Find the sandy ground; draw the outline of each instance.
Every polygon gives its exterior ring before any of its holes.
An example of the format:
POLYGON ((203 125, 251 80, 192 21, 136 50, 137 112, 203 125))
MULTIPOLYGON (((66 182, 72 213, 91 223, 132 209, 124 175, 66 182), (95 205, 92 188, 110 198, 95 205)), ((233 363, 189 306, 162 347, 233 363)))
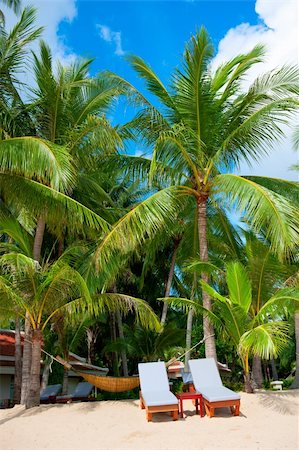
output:
POLYGON ((239 417, 231 416, 228 409, 218 409, 214 418, 200 418, 195 412, 191 401, 184 401, 185 415, 184 419, 173 422, 167 413, 154 414, 153 423, 147 423, 144 410, 140 409, 137 401, 114 401, 87 403, 77 403, 62 405, 45 405, 26 411, 20 406, 0 411, 0 450, 35 450, 39 449, 62 450, 90 449, 94 450, 123 449, 183 450, 236 449, 240 450, 277 449, 299 450, 298 420, 299 416, 299 391, 284 391, 282 392, 260 392, 253 395, 242 393, 241 404, 241 413, 239 417))

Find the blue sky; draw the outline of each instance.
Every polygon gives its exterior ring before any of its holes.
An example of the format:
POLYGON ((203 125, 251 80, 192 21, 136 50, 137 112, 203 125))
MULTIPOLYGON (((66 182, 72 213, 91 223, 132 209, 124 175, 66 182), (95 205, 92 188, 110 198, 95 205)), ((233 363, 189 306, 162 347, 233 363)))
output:
MULTIPOLYGON (((142 84, 124 59, 126 53, 138 54, 149 63, 166 84, 173 69, 179 64, 186 42, 194 31, 203 24, 208 30, 215 45, 215 57, 212 68, 240 53, 251 50, 257 43, 264 43, 268 49, 267 57, 264 63, 258 65, 250 72, 245 88, 260 74, 287 63, 298 63, 299 47, 298 0, 264 0, 204 1, 200 0, 162 1, 134 1, 42 0, 22 0, 22 5, 31 4, 36 6, 38 11, 37 24, 44 26, 44 38, 52 49, 54 57, 66 63, 78 56, 95 59, 91 71, 91 76, 104 69, 109 69, 126 78, 138 88, 142 88, 142 84)), ((250 167, 244 163, 239 171, 244 174, 266 175, 280 178, 297 179, 297 175, 289 170, 290 165, 298 163, 298 153, 295 153, 292 143, 292 130, 287 129, 286 138, 277 143, 272 153, 250 167)), ((8 26, 12 26, 16 19, 11 11, 4 10, 8 26)), ((112 116, 114 123, 123 120, 123 114, 120 107, 112 116)), ((141 149, 136 149, 137 155, 141 149)))
POLYGON ((90 1, 78 1, 77 6, 77 16, 71 24, 62 23, 59 28, 59 32, 64 38, 65 45, 78 54, 83 56, 96 58, 92 68, 95 72, 107 68, 135 81, 135 77, 122 57, 121 52, 137 54, 149 62, 166 82, 173 68, 178 64, 186 42, 194 31, 202 25, 206 27, 211 35, 216 49, 220 40, 229 29, 242 22, 256 24, 259 20, 254 8, 255 0, 238 2, 234 1, 229 2, 223 1, 125 1, 90 1), (101 38, 101 28, 105 27, 110 30, 110 42, 101 38), (115 39, 117 35, 121 43, 121 49, 117 49, 115 39))

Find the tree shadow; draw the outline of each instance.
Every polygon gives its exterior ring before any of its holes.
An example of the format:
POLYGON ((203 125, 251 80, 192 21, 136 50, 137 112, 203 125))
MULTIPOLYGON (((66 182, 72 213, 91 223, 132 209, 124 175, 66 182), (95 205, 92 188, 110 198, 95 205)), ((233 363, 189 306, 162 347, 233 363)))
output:
POLYGON ((256 393, 255 395, 257 395, 260 403, 266 408, 273 409, 285 415, 298 415, 299 390, 287 391, 269 391, 256 393))
POLYGON ((25 409, 25 406, 21 406, 17 405, 19 406, 9 409, 8 417, 4 417, 6 418, 0 420, 0 425, 1 425, 9 421, 19 417, 27 417, 34 416, 41 413, 46 411, 50 408, 54 406, 55 405, 42 405, 35 407, 31 409, 25 409))

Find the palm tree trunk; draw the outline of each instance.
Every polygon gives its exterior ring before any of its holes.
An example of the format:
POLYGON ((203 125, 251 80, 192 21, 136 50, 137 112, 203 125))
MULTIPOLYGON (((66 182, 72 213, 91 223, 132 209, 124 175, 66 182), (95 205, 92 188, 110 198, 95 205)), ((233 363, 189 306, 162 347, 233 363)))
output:
POLYGON ((31 342, 32 338, 32 330, 28 313, 26 311, 25 324, 25 331, 23 351, 22 377, 21 398, 21 404, 25 406, 29 392, 30 374, 31 366, 32 346, 31 342))
POLYGON ((30 384, 29 391, 26 402, 26 410, 35 406, 39 406, 40 402, 40 371, 41 351, 42 341, 43 339, 41 330, 33 330, 32 335, 32 358, 30 376, 30 384))
POLYGON ((246 355, 243 361, 244 363, 244 373, 245 391, 247 393, 254 393, 250 378, 249 364, 248 359, 248 355, 246 355))
MULTIPOLYGON (((208 253, 207 230, 207 215, 206 211, 207 207, 207 198, 199 198, 197 202, 198 222, 199 249, 200 255, 200 260, 203 262, 208 262, 208 253)), ((205 343, 205 353, 206 357, 213 357, 217 361, 216 347, 214 333, 214 328, 210 321, 208 317, 204 316, 203 319, 203 323, 205 343)), ((211 300, 210 296, 202 289, 202 294, 203 306, 208 310, 212 310, 211 300)), ((209 277, 207 273, 202 273, 201 278, 204 282, 209 283, 209 277)))
POLYGON ((36 261, 40 262, 41 251, 44 234, 45 228, 45 221, 41 216, 38 220, 36 228, 34 241, 33 250, 33 257, 36 261))
POLYGON ((272 379, 275 381, 279 380, 278 379, 278 375, 276 367, 275 361, 272 357, 270 361, 272 375, 272 379))
POLYGON ((13 400, 14 404, 20 404, 21 400, 22 375, 22 355, 21 336, 20 319, 17 317, 15 320, 15 364, 14 387, 14 396, 13 400))
POLYGON ((58 257, 59 257, 63 254, 64 248, 64 236, 63 236, 59 239, 58 248, 58 257))
POLYGON ((262 366, 261 357, 257 355, 256 354, 253 358, 252 373, 253 382, 258 389, 262 388, 263 382, 262 366))
POLYGON ((194 311, 192 308, 191 310, 189 310, 187 318, 186 335, 186 347, 185 362, 185 366, 186 370, 190 370, 188 368, 188 364, 190 357, 190 353, 189 351, 191 347, 192 331, 192 326, 194 311))
MULTIPOLYGON (((30 378, 31 362, 31 350, 32 352, 31 343, 31 326, 28 314, 26 312, 25 327, 25 337, 23 355, 22 381, 21 400, 21 404, 26 404, 26 400, 28 396, 29 382, 30 378)), ((36 261, 40 262, 41 251, 44 233, 45 227, 45 221, 41 216, 37 222, 33 247, 33 257, 36 261)))
MULTIPOLYGON (((166 285, 164 295, 164 297, 169 297, 174 274, 175 265, 177 252, 181 239, 181 237, 177 237, 174 241, 174 245, 170 268, 166 285)), ((168 304, 164 301, 163 308, 161 318, 161 323, 162 327, 165 324, 166 320, 167 312, 168 308, 168 304)))
MULTIPOLYGON (((123 371, 123 376, 128 377, 128 364, 126 351, 123 349, 121 352, 122 367, 123 371)), ((117 323, 118 327, 119 336, 123 341, 124 337, 123 326, 121 315, 119 311, 117 311, 116 314, 117 323)))
POLYGON ((291 386, 289 387, 292 389, 298 389, 299 387, 299 310, 298 308, 295 312, 295 329, 296 349, 296 367, 295 378, 291 386))
POLYGON ((41 387, 41 391, 47 387, 49 378, 50 371, 50 367, 51 363, 50 364, 49 359, 46 359, 45 364, 44 362, 44 367, 42 376, 41 387))
MULTIPOLYGON (((111 313, 111 320, 110 324, 111 328, 111 338, 113 342, 116 342, 117 336, 116 331, 115 314, 113 313, 111 313)), ((115 376, 119 376, 118 356, 118 355, 117 351, 112 353, 112 358, 113 372, 115 376)))

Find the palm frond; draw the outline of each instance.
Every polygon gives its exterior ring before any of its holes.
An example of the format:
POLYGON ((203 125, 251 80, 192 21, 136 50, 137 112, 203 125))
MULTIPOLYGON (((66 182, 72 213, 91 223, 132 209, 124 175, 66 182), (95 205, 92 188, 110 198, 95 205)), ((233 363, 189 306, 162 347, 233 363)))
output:
POLYGON ((102 218, 89 209, 70 197, 49 187, 35 181, 16 176, 7 175, 2 174, 0 177, 0 190, 7 203, 12 203, 20 209, 23 207, 27 208, 36 218, 42 214, 51 228, 56 231, 66 226, 71 230, 75 231, 88 232, 89 229, 95 229, 107 232, 110 228, 109 224, 102 218))
POLYGON ((18 138, 12 138, 0 141, 0 164, 2 173, 14 174, 37 180, 49 185, 53 188, 65 192, 69 190, 74 182, 74 173, 69 154, 64 148, 38 138, 32 137, 20 137, 18 138))
POLYGON ((239 262, 231 262, 227 264, 226 277, 227 284, 229 291, 229 297, 232 302, 233 303, 243 308, 246 314, 247 314, 252 302, 252 290, 251 285, 248 274, 245 269, 243 265, 239 262))
POLYGON ((281 321, 271 322, 260 325, 250 330, 243 334, 240 340, 239 348, 238 350, 240 354, 250 353, 254 355, 257 355, 264 359, 276 358, 285 346, 289 338, 288 335, 288 323, 281 321))
POLYGON ((237 175, 229 174, 215 176, 213 191, 216 195, 221 192, 225 193, 230 202, 243 214, 254 230, 258 232, 263 228, 267 230, 267 236, 271 243, 271 249, 281 256, 287 255, 294 250, 299 241, 299 230, 298 226, 299 220, 299 216, 298 209, 284 197, 246 178, 237 175))
POLYGON ((173 226, 172 219, 176 214, 182 205, 183 197, 183 191, 181 194, 182 198, 178 199, 176 187, 164 189, 154 194, 140 203, 118 221, 112 229, 99 244, 95 252, 95 259, 98 270, 101 270, 106 265, 113 254, 121 252, 124 255, 135 249, 143 243, 146 239, 150 239, 158 230, 163 229, 171 234, 171 230, 173 226))

